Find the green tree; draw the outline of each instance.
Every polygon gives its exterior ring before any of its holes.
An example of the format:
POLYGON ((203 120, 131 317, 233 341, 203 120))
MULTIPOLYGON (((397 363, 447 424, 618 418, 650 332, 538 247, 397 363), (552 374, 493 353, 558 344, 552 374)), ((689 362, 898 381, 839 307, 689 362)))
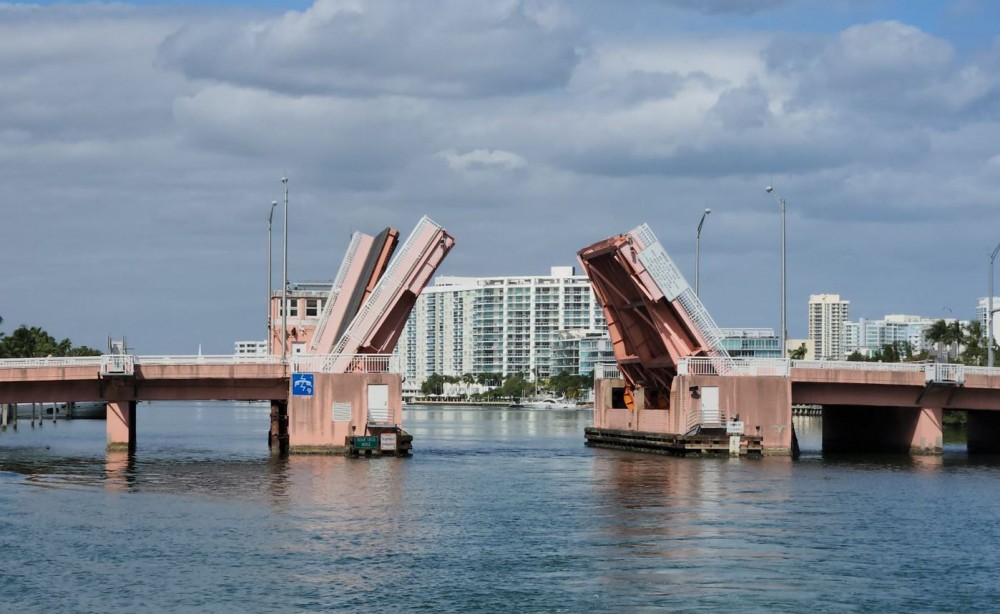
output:
POLYGON ((39 327, 29 327, 22 325, 7 336, 0 336, 0 358, 33 358, 54 356, 55 357, 100 355, 100 352, 86 346, 74 347, 69 339, 58 341, 44 330, 39 327))
POLYGON ((437 373, 432 373, 421 385, 421 391, 424 395, 439 394, 443 393, 443 385, 445 381, 445 377, 437 373))
POLYGON ((524 396, 526 390, 533 389, 534 384, 527 379, 524 374, 516 373, 508 376, 505 380, 500 388, 499 394, 504 397, 513 397, 520 398, 524 396))
POLYGON ((799 347, 788 351, 789 358, 792 360, 804 360, 806 356, 807 352, 807 348, 804 342, 799 347))
POLYGON ((961 343, 964 347, 960 359, 963 364, 970 365, 985 365, 987 361, 987 349, 986 345, 989 341, 985 339, 981 324, 978 320, 971 322, 964 330, 964 334, 961 343))

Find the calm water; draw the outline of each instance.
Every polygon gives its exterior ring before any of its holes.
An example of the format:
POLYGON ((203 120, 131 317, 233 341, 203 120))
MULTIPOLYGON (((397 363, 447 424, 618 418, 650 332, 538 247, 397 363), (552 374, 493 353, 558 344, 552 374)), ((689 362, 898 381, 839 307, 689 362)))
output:
POLYGON ((157 404, 139 406, 139 451, 135 458, 104 455, 104 422, 72 421, 0 434, 0 612, 282 612, 402 610, 436 612, 722 611, 964 612, 997 610, 1000 598, 994 570, 1000 566, 1000 461, 969 461, 961 445, 949 444, 943 458, 820 456, 817 418, 799 419, 803 459, 719 460, 677 459, 585 448, 582 435, 589 412, 412 408, 406 411, 407 428, 415 435, 415 456, 409 459, 271 458, 266 447, 267 407, 244 404, 157 404))

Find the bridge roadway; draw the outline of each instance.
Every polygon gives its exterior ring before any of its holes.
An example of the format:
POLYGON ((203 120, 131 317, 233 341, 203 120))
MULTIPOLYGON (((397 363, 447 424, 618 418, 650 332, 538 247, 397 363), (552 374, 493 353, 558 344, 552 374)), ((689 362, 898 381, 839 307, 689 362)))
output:
MULTIPOLYGON (((940 363, 886 363, 765 359, 734 359, 735 375, 785 377, 791 382, 792 404, 887 406, 935 407, 960 410, 1000 410, 1000 368, 992 368, 940 363)), ((678 375, 715 375, 712 359, 699 357, 680 360, 678 375)))
MULTIPOLYGON (((187 356, 124 356, 107 355, 95 357, 0 359, 0 403, 111 401, 217 400, 259 400, 288 401, 290 372, 318 372, 328 355, 298 355, 290 357, 284 365, 279 356, 232 355, 228 356, 193 355, 187 356)), ((357 367, 353 370, 371 373, 399 373, 398 366, 392 356, 367 354, 352 356, 349 361, 357 367)))
POLYGON ((0 361, 0 403, 112 401, 213 400, 287 400, 289 366, 268 357, 163 356, 159 357, 135 357, 131 372, 108 372, 100 357, 72 358, 22 359, 0 361))
POLYGON ((346 438, 357 428, 367 431, 374 416, 382 426, 401 424, 401 404, 391 400, 400 396, 401 379, 397 361, 390 355, 359 354, 350 356, 294 355, 284 362, 276 356, 154 356, 108 355, 93 357, 23 359, 0 360, 0 404, 37 402, 48 403, 103 401, 107 403, 108 450, 126 449, 133 452, 136 447, 137 402, 173 400, 265 400, 271 403, 270 444, 283 451, 338 451, 344 448, 346 438), (315 384, 314 394, 289 397, 291 375, 298 372, 312 373, 315 384), (382 391, 382 403, 370 414, 367 394, 372 386, 382 391), (324 372, 323 365, 335 358, 345 369, 337 373, 324 372), (336 409, 331 420, 330 407, 336 409))

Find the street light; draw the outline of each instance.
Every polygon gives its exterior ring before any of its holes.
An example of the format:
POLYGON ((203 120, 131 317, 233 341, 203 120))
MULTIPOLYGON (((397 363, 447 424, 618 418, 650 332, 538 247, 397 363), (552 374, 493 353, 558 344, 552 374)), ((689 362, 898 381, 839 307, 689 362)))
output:
POLYGON ((271 355, 271 297, 273 296, 272 277, 272 226, 274 209, 278 205, 278 201, 272 201, 268 219, 268 246, 267 269, 267 289, 268 293, 267 310, 267 326, 266 349, 267 354, 271 355))
MULTIPOLYGON (((782 358, 787 358, 786 349, 787 334, 786 319, 787 304, 786 283, 786 203, 784 198, 776 194, 774 194, 780 206, 781 218, 781 231, 782 235, 781 240, 781 310, 781 354, 782 358)), ((764 189, 769 194, 774 191, 774 187, 769 185, 764 189)))
POLYGON ((988 332, 987 336, 988 356, 988 367, 994 367, 994 352, 993 347, 994 343, 993 334, 993 317, 994 312, 993 289, 993 271, 994 261, 1000 249, 1000 242, 990 255, 988 295, 987 299, 988 321, 988 332))
POLYGON ((287 352, 287 317, 288 311, 287 264, 288 242, 288 177, 282 177, 282 181, 284 193, 283 228, 283 252, 282 275, 282 363, 285 363, 287 352))
POLYGON ((711 209, 707 208, 704 211, 697 228, 696 237, 696 258, 695 289, 696 297, 699 293, 700 263, 700 238, 703 226, 707 215, 711 213, 711 209))

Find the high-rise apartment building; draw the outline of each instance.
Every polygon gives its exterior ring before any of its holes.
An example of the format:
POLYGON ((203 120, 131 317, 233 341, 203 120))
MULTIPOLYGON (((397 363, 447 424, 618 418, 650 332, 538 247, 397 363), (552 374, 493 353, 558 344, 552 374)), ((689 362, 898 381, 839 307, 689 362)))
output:
POLYGON ((593 293, 587 276, 576 275, 573 267, 552 267, 548 276, 503 277, 437 277, 434 284, 424 289, 419 297, 400 338, 397 350, 407 364, 407 380, 422 381, 432 374, 453 375, 489 373, 511 374, 522 373, 529 377, 547 377, 557 373, 553 355, 552 349, 561 331, 574 330, 596 331, 607 335, 602 308, 593 293))
POLYGON ((816 360, 843 360, 845 356, 843 349, 843 334, 844 324, 848 319, 850 302, 841 299, 839 294, 819 294, 810 296, 808 306, 808 327, 809 339, 813 341, 816 360))
MULTIPOLYGON (((976 310, 976 318, 980 323, 984 336, 988 334, 988 313, 987 306, 990 301, 987 296, 978 299, 976 310)), ((992 306, 994 310, 1000 309, 1000 297, 993 297, 992 302, 992 306)), ((996 312, 994 312, 993 323, 994 329, 997 329, 1000 324, 1000 318, 996 312)), ((996 330, 994 330, 995 335, 996 337, 996 330)))

